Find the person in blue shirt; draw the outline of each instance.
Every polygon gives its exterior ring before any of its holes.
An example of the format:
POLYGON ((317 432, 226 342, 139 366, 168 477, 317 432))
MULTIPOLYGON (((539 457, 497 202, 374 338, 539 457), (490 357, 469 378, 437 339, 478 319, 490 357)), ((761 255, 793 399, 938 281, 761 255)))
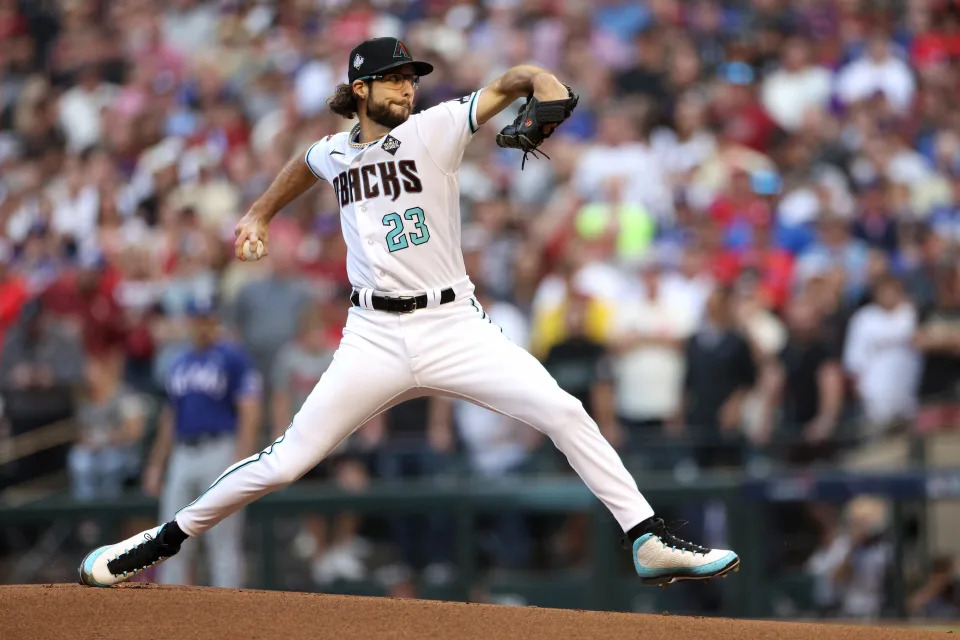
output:
MULTIPOLYGON (((221 324, 212 299, 193 299, 187 305, 191 337, 190 347, 172 361, 164 376, 167 402, 160 419, 157 435, 143 477, 145 492, 160 497, 161 517, 171 519, 178 508, 211 485, 222 469, 257 450, 261 386, 260 378, 242 347, 221 339, 221 324)), ((239 512, 223 521, 215 534, 206 539, 211 584, 221 587, 240 587, 243 580, 242 535, 243 517, 239 512)), ((194 540, 183 545, 180 554, 159 568, 159 582, 170 584, 190 584, 195 581, 189 576, 198 550, 194 540)))

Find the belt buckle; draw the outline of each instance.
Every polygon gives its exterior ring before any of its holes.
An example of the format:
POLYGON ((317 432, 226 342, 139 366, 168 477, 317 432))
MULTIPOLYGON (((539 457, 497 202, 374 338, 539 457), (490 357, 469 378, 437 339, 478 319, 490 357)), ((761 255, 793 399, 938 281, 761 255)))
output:
POLYGON ((416 300, 416 296, 397 296, 394 300, 405 303, 409 302, 410 308, 404 308, 398 309, 397 313, 403 314, 407 314, 412 313, 417 310, 416 300))

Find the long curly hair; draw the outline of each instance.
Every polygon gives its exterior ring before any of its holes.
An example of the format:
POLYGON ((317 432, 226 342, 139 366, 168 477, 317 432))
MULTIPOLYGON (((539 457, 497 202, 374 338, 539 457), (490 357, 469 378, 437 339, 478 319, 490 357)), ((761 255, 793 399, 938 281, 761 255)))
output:
POLYGON ((328 105, 333 112, 347 119, 353 119, 359 110, 359 99, 353 91, 351 84, 340 83, 337 87, 334 94, 327 101, 328 105))

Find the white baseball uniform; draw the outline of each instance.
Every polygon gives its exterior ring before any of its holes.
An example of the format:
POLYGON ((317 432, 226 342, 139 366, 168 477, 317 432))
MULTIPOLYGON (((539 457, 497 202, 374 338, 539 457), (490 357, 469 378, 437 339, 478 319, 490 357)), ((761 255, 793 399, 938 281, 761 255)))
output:
POLYGON ((178 525, 187 535, 198 536, 246 504, 303 476, 366 420, 411 397, 436 394, 464 399, 514 418, 547 434, 596 496, 607 506, 625 531, 654 514, 617 455, 579 401, 563 391, 534 357, 505 338, 472 295, 473 286, 466 274, 461 250, 458 171, 465 147, 479 127, 476 119, 478 92, 417 113, 381 139, 364 144, 355 143, 359 128, 323 138, 308 149, 305 160, 316 177, 331 184, 340 196, 342 230, 348 249, 347 268, 350 281, 359 295, 359 306, 352 307, 334 360, 281 437, 261 452, 230 466, 205 493, 175 515, 178 525), (370 299, 374 295, 427 295, 428 307, 404 314, 374 310, 370 299), (441 305, 441 291, 452 287, 456 300, 441 305))

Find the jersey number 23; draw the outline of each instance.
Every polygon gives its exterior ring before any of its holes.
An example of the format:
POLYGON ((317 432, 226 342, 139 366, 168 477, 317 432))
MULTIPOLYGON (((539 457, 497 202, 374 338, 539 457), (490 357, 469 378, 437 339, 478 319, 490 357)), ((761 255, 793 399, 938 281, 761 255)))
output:
POLYGON ((402 217, 397 212, 386 214, 382 220, 383 226, 391 228, 386 235, 387 246, 390 252, 397 251, 408 248, 409 244, 418 245, 426 243, 430 238, 429 231, 424 221, 424 211, 419 206, 405 210, 402 217), (404 219, 414 221, 414 231, 410 233, 404 233, 404 219))

